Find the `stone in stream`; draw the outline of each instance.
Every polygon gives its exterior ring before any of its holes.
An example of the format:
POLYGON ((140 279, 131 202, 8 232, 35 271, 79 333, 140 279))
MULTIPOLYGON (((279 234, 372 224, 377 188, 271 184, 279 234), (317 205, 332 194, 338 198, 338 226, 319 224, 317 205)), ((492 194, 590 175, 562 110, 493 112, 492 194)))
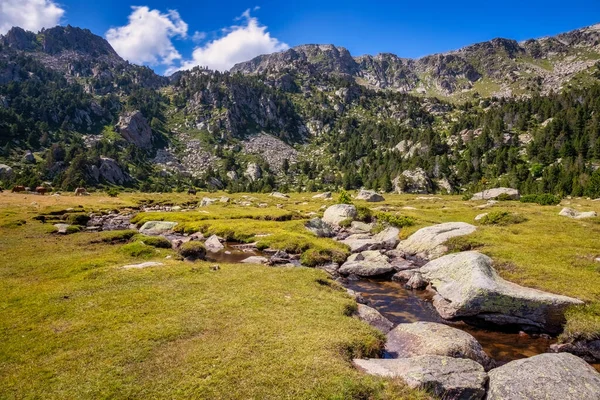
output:
POLYGON ((318 237, 331 237, 335 234, 333 228, 329 224, 324 222, 321 218, 314 218, 308 221, 307 221, 305 225, 306 229, 312 232, 318 237))
POLYGON ((212 235, 206 240, 204 244, 208 252, 209 251, 215 253, 220 251, 224 249, 224 247, 220 240, 218 236, 214 235, 212 235))
POLYGON ((561 216, 563 216, 574 219, 582 219, 593 218, 597 216, 597 213, 594 211, 584 212, 580 212, 571 208, 563 208, 559 214, 561 216))
POLYGON ((584 304, 580 300, 520 286, 502 279, 494 270, 492 259, 480 253, 471 251, 447 255, 430 262, 419 270, 437 293, 433 304, 443 319, 452 319, 460 317, 475 317, 496 325, 519 325, 525 330, 540 330, 558 334, 562 328, 565 309, 571 305, 584 304))
POLYGON ((376 250, 380 249, 391 250, 398 244, 399 240, 398 236, 400 232, 398 228, 392 227, 388 227, 377 234, 372 236, 369 234, 354 234, 341 241, 349 247, 352 253, 356 253, 368 250, 376 250))
POLYGON ((466 332, 443 324, 422 321, 420 322, 400 324, 388 333, 385 348, 387 352, 395 358, 406 358, 424 355, 435 355, 470 359, 479 363, 487 370, 494 367, 494 362, 485 352, 479 343, 473 336, 466 332))
POLYGON ((360 190, 356 197, 357 200, 363 200, 369 202, 380 202, 385 200, 384 197, 374 191, 370 190, 360 190))
POLYGON ((387 334, 393 327, 393 323, 386 318, 374 308, 367 306, 363 304, 358 304, 355 314, 358 318, 362 320, 380 331, 384 334, 387 334))
POLYGON ((473 360, 434 355, 425 355, 410 358, 392 359, 357 359, 353 360, 354 365, 368 374, 385 377, 402 379, 410 388, 418 388, 426 390, 438 397, 445 399, 476 400, 482 399, 485 394, 485 387, 488 377, 482 366, 473 360))
POLYGON ((354 275, 362 277, 369 277, 383 275, 391 272, 394 270, 387 257, 378 251, 365 251, 353 257, 351 261, 347 261, 339 268, 338 273, 345 275, 354 275))
POLYGON ((585 340, 576 340, 565 343, 558 343, 550 346, 550 351, 558 353, 565 352, 573 354, 591 363, 600 363, 600 339, 592 340, 585 340))
POLYGON ((407 270, 403 270, 398 272, 392 276, 392 281, 403 283, 405 283, 409 281, 418 271, 418 269, 411 269, 407 270))
POLYGON ((172 230, 177 224, 176 222, 160 221, 148 221, 140 228, 139 232, 146 235, 161 235, 166 234, 172 231, 172 230))
POLYGON ((566 353, 558 354, 543 354, 510 362, 489 372, 489 385, 486 400, 521 400, 544 399, 569 400, 595 400, 600 399, 600 374, 584 361, 576 356, 566 353))
POLYGON ((431 226, 418 230, 407 239, 399 243, 397 249, 410 256, 414 256, 421 259, 430 260, 440 257, 448 251, 445 242, 454 237, 467 235, 475 232, 476 227, 470 224, 462 222, 451 222, 431 226))
POLYGON ((405 285, 405 288, 410 289, 417 290, 421 290, 426 288, 428 284, 429 283, 425 280, 420 272, 415 272, 410 278, 405 285))
POLYGON ((355 206, 346 204, 337 204, 331 206, 325 210, 322 220, 327 223, 335 226, 339 226, 339 223, 348 219, 353 219, 357 217, 357 211, 355 206))

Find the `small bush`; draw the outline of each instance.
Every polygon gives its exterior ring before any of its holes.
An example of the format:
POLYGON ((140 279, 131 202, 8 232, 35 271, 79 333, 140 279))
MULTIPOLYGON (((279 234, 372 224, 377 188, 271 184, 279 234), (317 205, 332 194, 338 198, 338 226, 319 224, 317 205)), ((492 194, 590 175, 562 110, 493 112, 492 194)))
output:
POLYGON ((170 249, 172 246, 170 241, 164 237, 160 236, 151 236, 139 235, 138 240, 149 246, 151 246, 157 248, 161 248, 170 249))
POLYGON ((414 218, 407 216, 389 214, 389 213, 380 212, 376 216, 379 223, 386 223, 389 225, 399 228, 414 226, 415 222, 414 218))
POLYGON ((90 218, 87 214, 83 213, 72 213, 67 215, 65 219, 68 224, 76 225, 85 226, 90 219, 90 218))
POLYGON ((103 232, 102 231, 100 239, 101 242, 114 244, 115 243, 125 243, 139 233, 135 230, 121 230, 117 231, 113 231, 103 232))
POLYGON ((469 201, 473 196, 473 194, 468 192, 463 194, 462 199, 464 201, 469 201))
POLYGON ((331 262, 342 263, 346 260, 347 256, 348 255, 341 251, 327 249, 325 250, 309 249, 302 254, 300 260, 303 265, 309 267, 317 267, 315 266, 331 263, 331 262))
POLYGON ((508 194, 506 193, 501 193, 501 194, 497 196, 496 200, 501 201, 510 201, 514 199, 508 194))
POLYGON ((182 245, 179 250, 180 254, 185 258, 189 258, 194 260, 199 259, 204 259, 206 254, 206 249, 203 243, 196 241, 191 241, 183 244, 182 245))
POLYGON ((338 225, 343 228, 347 228, 350 227, 353 220, 352 218, 348 218, 339 222, 338 225))
POLYGON ((338 203, 341 204, 352 204, 352 200, 348 193, 344 190, 342 190, 338 198, 338 203))
POLYGON ((72 234, 76 233, 81 232, 81 227, 76 225, 69 225, 66 230, 66 234, 72 234))
POLYGON ((521 223, 526 221, 527 219, 519 214, 511 213, 504 211, 495 211, 489 213, 480 220, 480 224, 485 225, 496 225, 503 226, 521 223))
POLYGON ((145 245, 145 244, 139 241, 123 245, 119 250, 124 253, 132 257, 142 258, 146 258, 150 257, 156 253, 153 247, 145 245))
POLYGON ((106 192, 108 196, 113 197, 117 197, 119 193, 119 191, 115 188, 111 188, 106 191, 106 192))
POLYGON ((521 203, 535 203, 541 205, 555 205, 559 204, 561 200, 557 196, 550 194, 533 194, 529 195, 525 195, 520 198, 521 203))
POLYGON ((356 207, 357 211, 357 220, 368 223, 371 222, 372 218, 372 213, 371 209, 365 206, 358 206, 356 207))

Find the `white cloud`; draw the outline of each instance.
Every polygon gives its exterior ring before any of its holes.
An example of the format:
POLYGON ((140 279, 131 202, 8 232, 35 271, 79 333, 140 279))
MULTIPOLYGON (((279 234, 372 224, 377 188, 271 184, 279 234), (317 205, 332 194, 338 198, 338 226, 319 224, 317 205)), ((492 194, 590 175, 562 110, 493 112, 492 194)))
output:
POLYGON ((6 33, 15 25, 27 30, 36 32, 43 28, 55 27, 59 23, 65 12, 61 7, 51 0, 0 0, 0 34, 6 33))
POLYGON ((202 42, 206 37, 207 36, 205 32, 196 31, 193 35, 192 38, 192 40, 196 43, 202 42))
POLYGON ((256 17, 251 17, 249 8, 239 17, 235 20, 243 20, 245 23, 241 25, 235 25, 222 30, 222 37, 209 42, 203 46, 196 47, 192 54, 192 59, 183 61, 179 68, 171 68, 167 70, 167 74, 180 70, 190 69, 196 66, 207 66, 211 69, 222 71, 228 70, 237 63, 249 60, 259 55, 282 51, 288 49, 288 45, 271 36, 266 26, 260 24, 256 17))
POLYGON ((173 45, 172 39, 176 37, 187 38, 188 25, 181 18, 178 12, 170 9, 166 14, 156 10, 150 10, 147 6, 142 7, 132 7, 133 11, 129 17, 129 23, 124 26, 109 29, 106 33, 106 38, 120 56, 134 63, 154 65, 172 65, 175 60, 181 59, 181 55, 173 45))

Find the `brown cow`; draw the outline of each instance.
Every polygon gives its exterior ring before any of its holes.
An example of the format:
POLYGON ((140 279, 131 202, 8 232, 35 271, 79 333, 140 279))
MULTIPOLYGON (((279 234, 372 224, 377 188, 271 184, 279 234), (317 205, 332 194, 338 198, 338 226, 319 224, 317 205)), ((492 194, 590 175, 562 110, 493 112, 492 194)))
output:
POLYGON ((18 186, 14 186, 12 189, 12 193, 16 193, 23 192, 26 190, 24 186, 20 185, 18 186))
POLYGON ((75 196, 88 196, 89 194, 86 189, 82 187, 77 187, 75 191, 75 196))
POLYGON ((43 195, 47 192, 47 188, 46 188, 42 186, 37 186, 35 190, 37 194, 43 195))

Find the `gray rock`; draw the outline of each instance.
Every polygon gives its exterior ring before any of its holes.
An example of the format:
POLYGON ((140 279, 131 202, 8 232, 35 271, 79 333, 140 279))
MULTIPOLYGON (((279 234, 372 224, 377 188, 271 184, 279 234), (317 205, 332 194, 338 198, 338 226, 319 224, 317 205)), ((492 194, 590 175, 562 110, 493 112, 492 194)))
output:
POLYGON ((353 360, 354 365, 368 374, 385 377, 402 379, 410 388, 427 390, 434 395, 444 399, 479 400, 483 398, 488 377, 481 365, 472 360, 433 355, 426 355, 409 358, 395 359, 357 359, 353 360))
POLYGON ((139 229, 140 233, 147 235, 161 235, 165 234, 170 233, 177 224, 176 222, 160 221, 148 221, 139 229))
POLYGON ((373 224, 369 224, 359 221, 352 221, 351 225, 350 230, 353 233, 369 233, 373 227, 373 224))
POLYGON ((501 195, 506 195, 513 200, 518 200, 520 197, 519 191, 515 189, 509 188, 502 187, 496 188, 488 189, 484 191, 474 194, 471 200, 482 200, 497 199, 501 195))
POLYGON ((209 197, 204 197, 200 202, 200 207, 204 207, 209 206, 213 204, 218 201, 217 199, 207 198, 209 197))
POLYGON ((368 190, 360 190, 356 197, 357 200, 363 200, 369 202, 380 202, 385 200, 383 196, 380 195, 374 191, 368 190))
POLYGON ((207 251, 214 252, 218 252, 224 249, 224 247, 219 239, 219 237, 215 235, 212 235, 206 240, 204 244, 206 248, 207 251))
POLYGON ((255 163, 251 163, 249 164, 248 164, 247 168, 244 174, 249 180, 253 182, 261 178, 262 176, 262 171, 260 167, 255 163))
POLYGON ((311 198, 316 199, 320 199, 327 200, 332 198, 332 193, 330 192, 326 192, 321 194, 315 195, 311 198))
POLYGON ((445 254, 448 250, 444 243, 451 238, 470 234, 477 230, 475 226, 462 222, 450 222, 436 225, 420 229, 412 235, 406 240, 402 241, 397 247, 397 249, 409 255, 418 257, 422 259, 429 260, 437 258, 445 254))
POLYGON ((338 271, 341 275, 355 275, 364 277, 368 277, 382 275, 392 272, 394 270, 392 266, 388 261, 388 257, 377 251, 365 251, 353 261, 348 261, 343 264, 338 271))
POLYGON ((327 223, 335 226, 339 226, 339 223, 345 220, 349 219, 353 219, 357 217, 357 211, 354 205, 341 204, 337 204, 329 207, 325 210, 322 220, 327 223))
POLYGON ((10 179, 14 176, 14 172, 12 168, 5 164, 0 164, 0 179, 10 179))
POLYGON ((415 272, 410 278, 407 282, 405 286, 406 288, 415 290, 419 290, 423 289, 427 287, 428 283, 419 272, 415 272))
POLYGON ((596 400, 600 398, 600 374, 584 361, 576 356, 566 353, 558 354, 543 354, 510 362, 489 372, 489 387, 486 400, 521 400, 544 399, 569 400, 596 400))
POLYGON ((479 214, 475 217, 475 221, 479 221, 481 220, 489 214, 487 213, 482 213, 480 214, 479 214))
POLYGON ((131 177, 123 171, 116 161, 110 158, 104 157, 100 157, 100 166, 98 169, 98 176, 103 179, 109 183, 117 185, 122 185, 131 181, 131 177))
POLYGON ((443 324, 428 322, 416 322, 397 325, 387 336, 386 351, 396 358, 406 358, 424 355, 435 355, 470 359, 479 363, 487 370, 493 367, 494 363, 485 352, 475 338, 466 332, 443 324))
POLYGON ((550 346, 551 351, 558 353, 565 352, 573 354, 591 363, 600 363, 600 339, 592 340, 582 340, 569 341, 568 343, 558 343, 550 346))
POLYGON ((241 263, 254 264, 267 264, 269 260, 267 258, 260 256, 251 256, 241 261, 241 263))
POLYGON ((395 227, 388 227, 382 231, 372 237, 374 241, 380 244, 379 248, 383 249, 390 250, 394 249, 400 241, 399 238, 400 230, 395 227))
POLYGON ((232 200, 229 197, 223 196, 218 200, 222 203, 228 203, 232 200))
POLYGON ((60 234, 66 234, 68 233, 67 229, 68 229, 70 225, 69 224, 59 223, 58 224, 54 224, 54 226, 57 230, 57 233, 60 234))
POLYGON ((397 273, 392 276, 392 281, 403 283, 405 283, 409 281, 418 271, 418 269, 408 269, 410 270, 405 270, 397 272, 397 273))
POLYGON ((371 307, 367 306, 363 304, 358 304, 356 314, 357 317, 380 331, 384 334, 387 334, 393 327, 393 323, 386 318, 382 315, 375 309, 371 307))
POLYGON ((121 267, 123 269, 142 269, 150 267, 161 266, 165 265, 164 264, 160 262, 144 262, 144 263, 128 265, 121 267))
POLYGON ((289 195, 283 193, 277 192, 273 192, 269 195, 272 197, 274 197, 284 199, 288 199, 289 197, 289 195))
POLYGON ((306 229, 312 232, 319 237, 331 237, 334 235, 334 231, 330 225, 326 223, 320 218, 314 218, 308 221, 307 221, 305 225, 306 229))
POLYGON ((597 213, 594 211, 584 212, 580 212, 571 208, 563 208, 559 214, 561 216, 563 216, 574 219, 580 219, 593 218, 597 216, 597 213))
POLYGON ((126 113, 120 116, 117 126, 118 131, 124 139, 138 147, 146 150, 152 147, 152 131, 146 119, 138 110, 126 113))
POLYGON ((226 175, 230 180, 234 181, 238 179, 238 176, 236 171, 228 171, 226 175))
POLYGON ((399 230, 394 227, 389 227, 377 234, 372 236, 368 234, 353 234, 342 240, 342 243, 346 244, 350 249, 352 253, 356 253, 369 250, 376 250, 380 249, 389 250, 393 249, 399 243, 399 230))
POLYGON ((35 157, 31 151, 27 151, 23 157, 23 160, 24 162, 32 164, 36 162, 36 161, 35 157))
POLYGON ((461 317, 476 317, 497 325, 518 325, 526 329, 538 329, 554 333, 559 332, 564 321, 564 312, 567 307, 578 304, 584 304, 580 300, 523 287, 502 279, 493 268, 493 262, 489 257, 477 252, 464 252, 448 255, 428 263, 419 270, 438 293, 434 298, 434 305, 441 316, 446 319, 461 317))
POLYGON ((431 180, 423 168, 417 168, 412 170, 406 170, 392 181, 394 189, 397 193, 427 194, 433 191, 431 180))

